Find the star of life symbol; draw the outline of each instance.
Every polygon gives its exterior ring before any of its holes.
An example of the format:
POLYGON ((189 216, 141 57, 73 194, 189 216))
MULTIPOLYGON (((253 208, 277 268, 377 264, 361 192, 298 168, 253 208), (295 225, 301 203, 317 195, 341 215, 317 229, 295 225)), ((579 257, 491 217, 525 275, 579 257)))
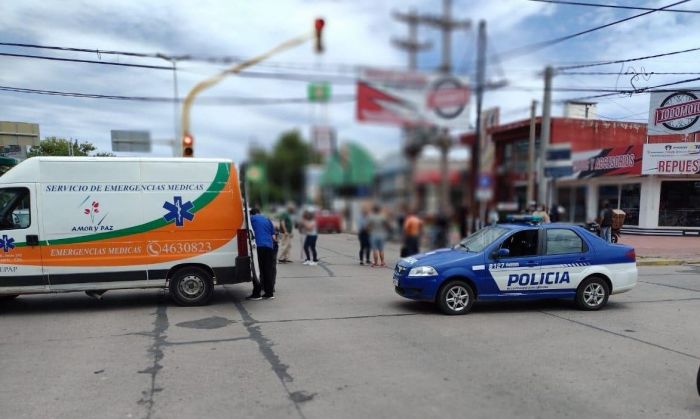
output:
POLYGON ((5 235, 4 234, 0 240, 0 246, 3 250, 6 253, 15 248, 14 239, 5 235))
POLYGON ((195 215, 191 211, 194 206, 191 201, 184 202, 183 204, 181 196, 175 196, 173 203, 169 202, 165 202, 162 207, 169 212, 163 217, 167 221, 175 220, 175 225, 179 227, 183 226, 185 219, 192 221, 195 215))

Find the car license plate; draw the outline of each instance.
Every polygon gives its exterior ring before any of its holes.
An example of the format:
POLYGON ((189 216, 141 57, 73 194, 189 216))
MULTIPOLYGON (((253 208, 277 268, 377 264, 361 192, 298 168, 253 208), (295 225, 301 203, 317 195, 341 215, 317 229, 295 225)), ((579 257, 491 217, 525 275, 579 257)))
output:
POLYGON ((395 287, 399 286, 399 279, 397 278, 393 278, 393 284, 395 287))

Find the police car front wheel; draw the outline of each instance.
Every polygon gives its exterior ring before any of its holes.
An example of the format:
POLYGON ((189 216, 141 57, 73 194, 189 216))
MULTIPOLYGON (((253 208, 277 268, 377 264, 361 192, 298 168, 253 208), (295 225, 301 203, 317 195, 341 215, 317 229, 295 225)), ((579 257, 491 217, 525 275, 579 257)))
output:
POLYGON ((453 280, 445 284, 441 289, 438 295, 437 302, 440 309, 444 314, 453 315, 460 315, 469 312, 474 302, 474 293, 470 285, 463 281, 457 280, 453 280))
POLYGON ((585 310, 597 310, 603 307, 607 302, 610 292, 609 287, 605 280, 599 277, 590 277, 582 282, 578 288, 576 296, 576 301, 579 308, 585 310))

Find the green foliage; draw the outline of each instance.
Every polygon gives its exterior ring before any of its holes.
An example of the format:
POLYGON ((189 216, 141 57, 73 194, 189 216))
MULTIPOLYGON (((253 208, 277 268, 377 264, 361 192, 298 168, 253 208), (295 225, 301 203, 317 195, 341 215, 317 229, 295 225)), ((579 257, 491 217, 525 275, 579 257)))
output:
MULTIPOLYGON (((38 146, 32 146, 26 157, 45 156, 88 156, 97 149, 91 142, 84 142, 78 143, 78 140, 61 138, 51 136, 42 140, 38 146)), ((115 155, 109 152, 98 152, 93 156, 104 157, 114 157, 115 155)))
POLYGON ((257 148, 250 151, 249 160, 251 164, 258 164, 265 167, 267 182, 256 184, 250 184, 249 198, 251 202, 257 205, 273 202, 281 203, 291 200, 298 201, 302 199, 305 179, 305 169, 308 164, 317 162, 321 159, 304 140, 298 130, 282 132, 271 152, 257 148))

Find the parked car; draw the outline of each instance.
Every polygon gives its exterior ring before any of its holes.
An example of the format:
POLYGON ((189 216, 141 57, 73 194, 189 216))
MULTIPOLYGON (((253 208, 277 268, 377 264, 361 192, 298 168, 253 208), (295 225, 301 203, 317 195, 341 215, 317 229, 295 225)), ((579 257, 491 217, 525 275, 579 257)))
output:
POLYGON ((328 210, 323 210, 317 213, 316 218, 317 227, 319 232, 332 233, 338 233, 342 232, 342 217, 340 214, 332 212, 328 210))

